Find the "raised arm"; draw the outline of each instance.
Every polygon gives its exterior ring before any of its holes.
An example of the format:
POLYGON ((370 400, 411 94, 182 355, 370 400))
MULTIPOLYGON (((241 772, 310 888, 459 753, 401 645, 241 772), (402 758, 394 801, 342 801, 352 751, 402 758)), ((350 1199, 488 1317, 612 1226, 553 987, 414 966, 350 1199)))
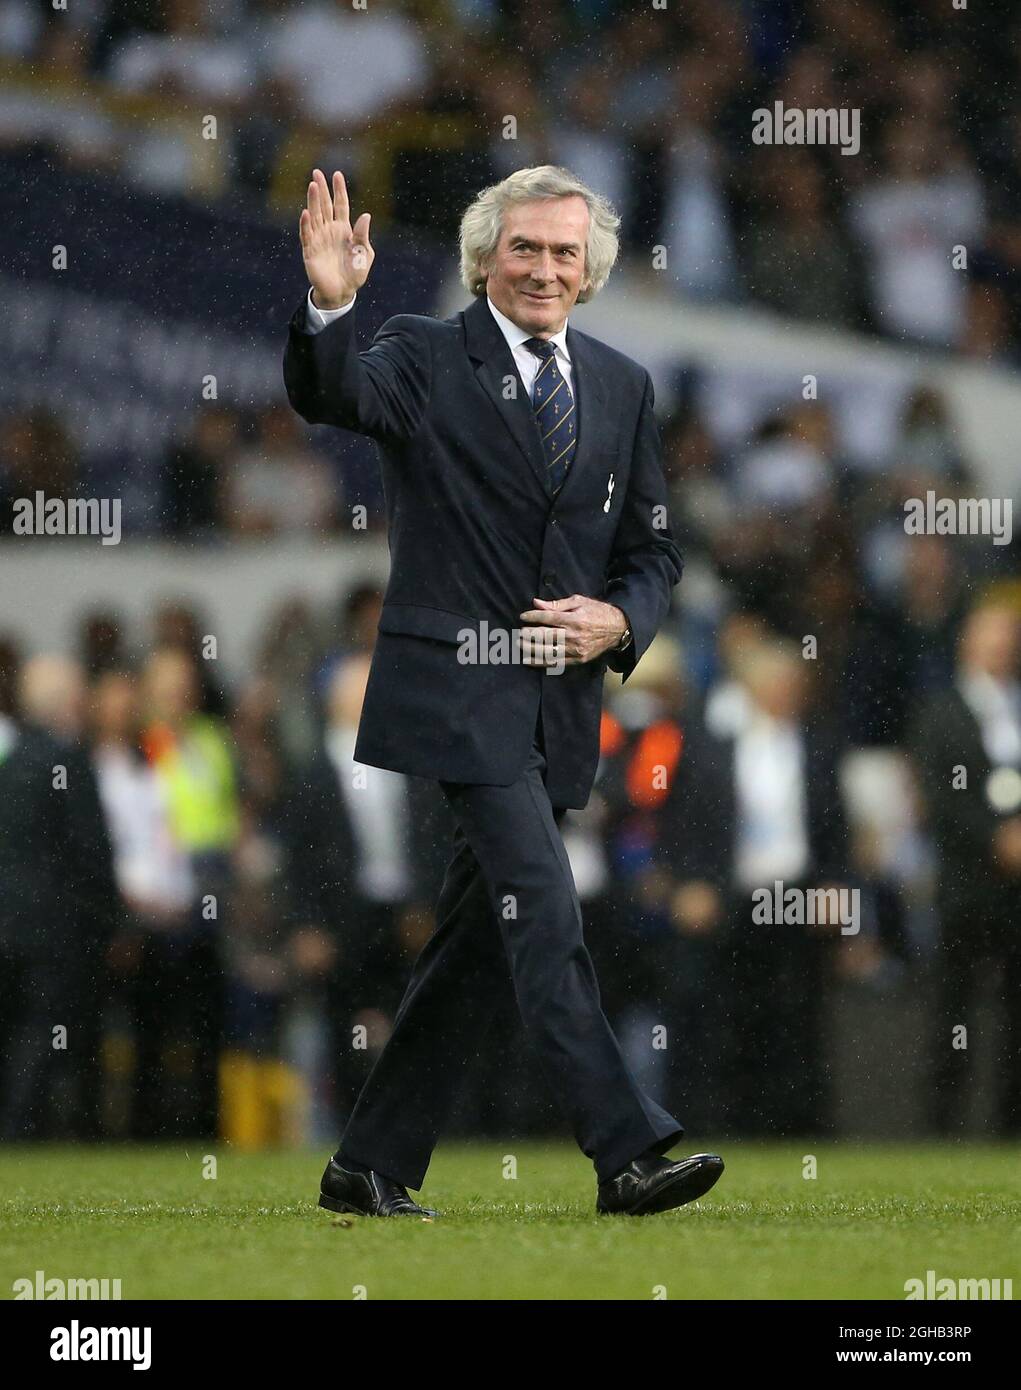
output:
MULTIPOLYGON (((355 338, 356 306, 315 333, 308 331, 306 300, 292 318, 284 362, 284 380, 291 406, 310 423, 336 425, 382 441, 407 441, 418 429, 428 397, 432 362, 422 321, 410 315, 394 316, 379 330, 369 351, 358 353, 355 338)), ((299 235, 313 303, 324 312, 348 307, 367 278, 375 256, 369 241, 370 214, 364 212, 351 227, 348 196, 343 174, 334 171, 332 198, 324 173, 316 168, 299 225, 299 235)))

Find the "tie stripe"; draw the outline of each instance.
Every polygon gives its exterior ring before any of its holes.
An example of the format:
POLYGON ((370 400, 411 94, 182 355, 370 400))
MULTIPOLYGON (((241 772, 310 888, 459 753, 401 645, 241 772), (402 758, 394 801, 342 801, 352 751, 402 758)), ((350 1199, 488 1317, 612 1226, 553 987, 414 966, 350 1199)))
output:
MULTIPOLYGON (((548 435, 543 436, 544 441, 552 435, 555 431, 555 429, 559 427, 559 423, 557 426, 554 426, 554 429, 550 431, 548 435)), ((571 412, 573 412, 576 407, 572 404, 569 413, 568 411, 568 416, 565 416, 564 419, 567 419, 571 412)))
POLYGON ((524 344, 541 362, 533 386, 532 401, 554 494, 562 487, 575 452, 577 439, 575 402, 568 383, 558 370, 554 345, 546 340, 531 338, 524 344))

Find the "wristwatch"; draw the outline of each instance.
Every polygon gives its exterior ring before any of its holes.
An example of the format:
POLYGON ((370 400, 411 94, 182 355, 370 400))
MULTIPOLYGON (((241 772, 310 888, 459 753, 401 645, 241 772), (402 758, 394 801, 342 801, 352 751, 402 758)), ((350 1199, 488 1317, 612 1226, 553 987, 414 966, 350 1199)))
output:
POLYGON ((631 628, 627 626, 618 644, 614 650, 618 652, 626 651, 632 640, 631 628))

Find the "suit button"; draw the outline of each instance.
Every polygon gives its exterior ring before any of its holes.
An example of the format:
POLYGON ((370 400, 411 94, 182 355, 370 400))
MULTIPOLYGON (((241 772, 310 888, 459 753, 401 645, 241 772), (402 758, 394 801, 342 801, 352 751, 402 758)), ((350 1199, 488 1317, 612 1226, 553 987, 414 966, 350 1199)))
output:
POLYGON ((555 574, 547 572, 542 577, 543 583, 551 587, 555 581, 555 574))

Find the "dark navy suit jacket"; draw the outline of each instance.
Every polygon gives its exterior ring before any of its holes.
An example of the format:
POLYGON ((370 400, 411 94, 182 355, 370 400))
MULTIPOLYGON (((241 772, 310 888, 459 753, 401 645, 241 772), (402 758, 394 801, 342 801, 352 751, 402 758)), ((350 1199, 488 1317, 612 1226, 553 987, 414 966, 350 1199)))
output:
POLYGON ((670 531, 651 381, 644 367, 569 325, 567 339, 579 420, 578 445, 565 482, 554 500, 537 423, 508 345, 483 296, 446 321, 401 314, 385 322, 367 352, 356 349, 357 306, 314 335, 306 332, 304 302, 292 318, 283 367, 291 406, 310 423, 335 425, 372 437, 380 448, 392 564, 354 756, 365 763, 438 780, 508 785, 525 769, 541 706, 549 798, 554 806, 582 808, 588 800, 597 764, 603 676, 608 665, 626 678, 663 621, 683 563, 670 531), (522 664, 464 664, 457 658, 465 629, 513 631, 535 597, 556 598, 578 593, 612 602, 625 612, 634 640, 629 650, 549 675, 522 664))

